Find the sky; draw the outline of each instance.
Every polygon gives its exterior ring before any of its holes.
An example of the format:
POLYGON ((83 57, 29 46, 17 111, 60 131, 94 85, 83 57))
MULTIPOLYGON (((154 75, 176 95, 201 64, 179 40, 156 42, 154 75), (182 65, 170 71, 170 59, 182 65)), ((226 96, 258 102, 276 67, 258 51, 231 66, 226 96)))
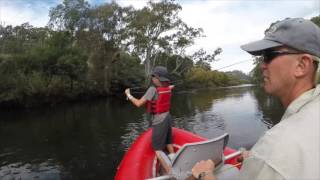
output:
MULTIPOLYGON (((320 15, 320 0, 178 0, 177 2, 183 7, 179 14, 182 20, 190 26, 196 28, 203 28, 205 37, 196 40, 194 45, 188 48, 189 55, 196 50, 202 48, 209 53, 213 53, 216 48, 221 47, 223 51, 217 58, 219 60, 211 64, 213 70, 227 71, 238 70, 248 73, 252 70, 253 66, 250 55, 240 49, 240 45, 263 38, 264 34, 264 30, 268 28, 271 23, 289 17, 293 18, 298 17, 309 19, 312 17, 320 15)), ((42 27, 46 25, 49 19, 48 15, 50 8, 55 7, 64 0, 0 0, 0 23, 3 25, 19 25, 28 21, 32 25, 38 27, 42 27)), ((146 5, 147 1, 143 0, 116 0, 116 2, 122 6, 127 6, 131 5, 138 9, 146 5)), ((86 0, 92 5, 98 5, 103 3, 110 2, 110 0, 86 0)))

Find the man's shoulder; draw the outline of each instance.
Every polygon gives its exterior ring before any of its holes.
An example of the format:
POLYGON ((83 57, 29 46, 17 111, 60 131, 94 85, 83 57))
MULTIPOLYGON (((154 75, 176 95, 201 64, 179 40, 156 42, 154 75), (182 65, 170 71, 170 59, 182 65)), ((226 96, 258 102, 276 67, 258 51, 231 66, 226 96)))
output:
POLYGON ((300 129, 301 131, 305 131, 307 127, 308 128, 318 128, 319 131, 320 127, 319 125, 320 121, 320 96, 319 96, 307 103, 297 112, 286 118, 282 119, 283 122, 286 127, 287 128, 291 127, 292 128, 300 129))
MULTIPOLYGON (((304 168, 309 167, 309 170, 313 173, 317 167, 310 168, 308 164, 315 157, 319 157, 320 148, 319 137, 318 138, 319 131, 319 119, 313 119, 313 121, 309 121, 310 117, 301 116, 301 113, 296 113, 298 114, 293 115, 282 121, 278 124, 265 133, 265 135, 256 143, 252 149, 252 155, 263 160, 270 166, 275 169, 286 177, 295 177, 291 175, 294 174, 298 177, 302 175, 303 177, 304 168), (302 171, 296 174, 297 169, 302 171), (306 167, 301 167, 301 164, 305 166, 306 167), (315 124, 316 121, 318 124, 315 124)), ((319 164, 314 164, 315 166, 319 166, 319 164)))
POLYGON ((280 172, 274 167, 265 160, 253 155, 252 155, 244 161, 241 169, 240 172, 239 180, 258 179, 276 179, 280 180, 285 179, 283 176, 282 172, 280 172))
POLYGON ((309 146, 313 146, 318 143, 312 141, 317 141, 317 134, 320 128, 316 124, 312 124, 304 119, 302 119, 297 116, 293 115, 284 120, 283 120, 266 132, 264 136, 260 138, 258 142, 253 146, 252 151, 262 156, 266 156, 266 158, 271 159, 272 156, 277 158, 282 157, 283 153, 286 151, 290 152, 294 154, 292 151, 300 150, 306 148, 309 146))
POLYGON ((311 113, 319 116, 320 114, 320 95, 315 97, 312 100, 303 107, 301 108, 301 112, 304 113, 311 113))

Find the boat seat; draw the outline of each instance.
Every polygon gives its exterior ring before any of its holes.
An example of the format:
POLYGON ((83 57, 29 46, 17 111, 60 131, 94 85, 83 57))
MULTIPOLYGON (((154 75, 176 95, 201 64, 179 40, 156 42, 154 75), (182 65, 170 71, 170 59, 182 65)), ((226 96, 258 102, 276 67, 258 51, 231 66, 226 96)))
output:
MULTIPOLYGON (((224 164, 223 151, 227 144, 229 135, 226 133, 216 138, 205 141, 192 143, 188 143, 183 145, 176 154, 176 155, 172 160, 172 162, 170 162, 168 157, 164 157, 166 161, 172 168, 171 174, 165 177, 173 177, 178 180, 187 178, 192 175, 191 168, 198 162, 202 160, 206 160, 211 159, 215 164, 217 168, 218 168, 224 164)), ((158 178, 152 178, 155 179, 160 179, 158 178)))

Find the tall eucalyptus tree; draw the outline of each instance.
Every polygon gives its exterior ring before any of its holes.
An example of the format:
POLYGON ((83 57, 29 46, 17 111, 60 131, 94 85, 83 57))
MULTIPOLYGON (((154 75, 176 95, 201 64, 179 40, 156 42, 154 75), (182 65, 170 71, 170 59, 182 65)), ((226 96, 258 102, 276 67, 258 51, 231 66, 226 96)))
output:
POLYGON ((142 60, 145 66, 145 74, 147 78, 149 77, 152 69, 156 63, 157 56, 164 52, 171 54, 178 53, 178 49, 180 49, 180 55, 185 52, 183 50, 194 43, 194 39, 201 36, 202 32, 202 29, 192 28, 182 21, 178 14, 182 7, 172 1, 165 0, 160 2, 148 2, 147 6, 138 10, 129 11, 128 17, 126 18, 127 22, 127 28, 126 30, 127 38, 125 42, 127 46, 128 51, 139 56, 142 60))

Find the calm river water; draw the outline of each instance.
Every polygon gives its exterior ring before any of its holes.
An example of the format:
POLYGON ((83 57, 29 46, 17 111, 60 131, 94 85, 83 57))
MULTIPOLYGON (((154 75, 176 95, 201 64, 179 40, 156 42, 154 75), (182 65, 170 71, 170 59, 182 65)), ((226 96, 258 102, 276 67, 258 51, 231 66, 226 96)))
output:
MULTIPOLYGON (((82 179, 113 179, 117 166, 120 162, 125 152, 139 134, 148 128, 148 122, 143 109, 134 108, 123 96, 116 98, 110 98, 93 102, 80 103, 71 105, 61 105, 57 107, 45 108, 34 110, 0 112, 0 180, 7 180, 19 179, 24 180, 39 179, 43 180, 82 179)), ((249 86, 242 86, 217 89, 180 92, 173 95, 172 114, 174 118, 174 126, 188 130, 205 137, 212 138, 224 132, 230 133, 229 146, 235 148, 244 147, 249 149, 266 130, 278 122, 284 112, 278 101, 265 94, 262 89, 249 86)))

